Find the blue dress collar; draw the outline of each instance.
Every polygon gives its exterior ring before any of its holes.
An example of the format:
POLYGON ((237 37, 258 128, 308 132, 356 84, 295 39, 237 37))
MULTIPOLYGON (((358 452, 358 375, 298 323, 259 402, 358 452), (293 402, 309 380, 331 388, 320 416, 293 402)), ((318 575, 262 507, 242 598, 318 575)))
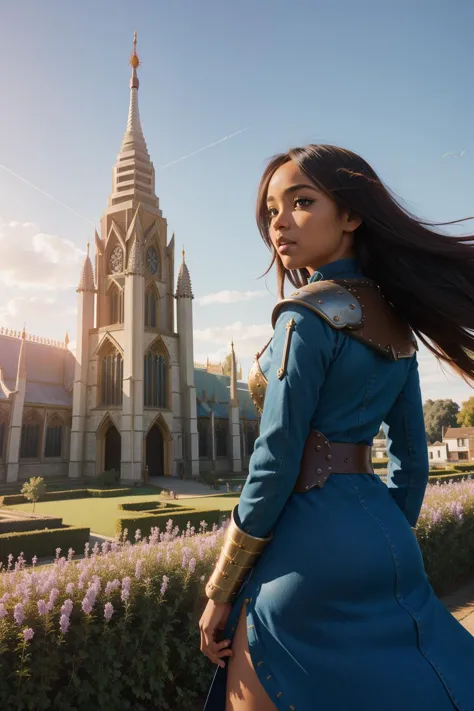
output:
POLYGON ((312 275, 309 280, 309 283, 330 279, 343 277, 344 278, 363 276, 363 272, 357 259, 351 258, 346 258, 331 262, 323 266, 312 275))

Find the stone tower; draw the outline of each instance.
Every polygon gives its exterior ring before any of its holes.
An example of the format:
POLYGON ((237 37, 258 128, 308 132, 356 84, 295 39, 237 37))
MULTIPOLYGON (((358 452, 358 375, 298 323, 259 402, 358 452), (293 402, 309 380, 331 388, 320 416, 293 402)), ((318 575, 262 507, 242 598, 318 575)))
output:
POLYGON ((184 309, 178 305, 178 334, 174 328, 174 237, 167 243, 167 221, 163 216, 155 190, 155 171, 148 152, 140 120, 138 101, 139 82, 137 72, 140 62, 136 49, 136 34, 130 62, 132 68, 129 110, 125 133, 113 172, 112 188, 107 207, 101 219, 100 235, 95 233, 95 283, 90 262, 83 266, 90 278, 85 288, 79 288, 78 360, 74 387, 73 424, 70 476, 92 476, 105 470, 117 470, 123 482, 138 482, 146 475, 177 475, 184 471, 190 476, 198 473, 196 406, 193 377, 191 300, 184 309))

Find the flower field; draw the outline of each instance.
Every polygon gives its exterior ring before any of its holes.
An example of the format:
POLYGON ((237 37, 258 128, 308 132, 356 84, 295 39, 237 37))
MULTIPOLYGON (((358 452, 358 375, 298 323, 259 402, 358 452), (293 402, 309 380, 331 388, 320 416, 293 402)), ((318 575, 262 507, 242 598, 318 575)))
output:
POLYGON ((63 709, 68 711, 94 709, 132 709, 140 711, 190 708, 198 695, 202 695, 209 686, 213 668, 200 652, 197 622, 205 577, 214 563, 223 533, 223 528, 206 532, 206 523, 202 524, 199 535, 190 527, 181 532, 169 521, 165 531, 154 530, 148 540, 136 532, 134 544, 117 542, 88 550, 84 559, 75 562, 72 549, 63 556, 59 548, 54 565, 38 569, 25 567, 24 560, 11 561, 0 577, 0 709, 63 709))
MULTIPOLYGON (((11 559, 0 575, 0 708, 23 710, 61 709, 67 711, 104 709, 146 711, 173 709, 191 709, 197 698, 201 698, 208 688, 214 669, 199 651, 198 621, 205 580, 211 571, 221 544, 225 527, 208 529, 204 521, 197 531, 190 525, 182 532, 169 520, 164 531, 153 529, 149 538, 136 531, 133 545, 126 538, 89 549, 83 559, 76 561, 74 551, 57 551, 55 564, 43 568, 27 567, 22 557, 15 561, 11 559)), ((474 569, 474 480, 428 486, 419 521, 417 534, 428 575, 438 593, 447 582, 474 569)))

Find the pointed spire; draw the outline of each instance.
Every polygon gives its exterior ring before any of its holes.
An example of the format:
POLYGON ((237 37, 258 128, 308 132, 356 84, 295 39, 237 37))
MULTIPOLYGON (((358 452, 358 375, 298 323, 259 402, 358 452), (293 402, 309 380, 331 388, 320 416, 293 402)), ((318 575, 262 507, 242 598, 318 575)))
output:
POLYGON ((80 279, 78 287, 76 292, 94 292, 96 291, 95 287, 93 271, 91 260, 89 254, 89 250, 90 246, 87 242, 87 253, 83 265, 80 279))
POLYGON ((190 276, 188 268, 185 262, 185 257, 184 248, 183 246, 182 255, 182 262, 180 268, 177 281, 177 285, 175 294, 175 298, 180 298, 184 297, 193 299, 194 297, 192 292, 192 288, 190 276))
POLYGON ((19 390, 21 380, 26 378, 26 328, 24 323, 23 330, 21 336, 21 342, 18 363, 17 375, 16 384, 16 390, 19 390))
POLYGON ((70 342, 70 340, 67 330, 65 336, 64 342, 66 350, 67 349, 70 342))
POLYGON ((235 353, 234 348, 234 343, 232 339, 231 344, 231 364, 230 387, 230 405, 238 405, 237 384, 237 373, 235 353))
POLYGON ((139 82, 137 74, 137 70, 140 65, 140 60, 136 50, 137 36, 134 32, 133 50, 129 62, 132 68, 132 73, 130 83, 130 99, 127 123, 118 158, 114 169, 113 182, 113 192, 109 200, 109 206, 135 199, 158 207, 158 200, 155 194, 154 180, 155 180, 154 168, 149 156, 141 125, 138 103, 138 94, 139 82))

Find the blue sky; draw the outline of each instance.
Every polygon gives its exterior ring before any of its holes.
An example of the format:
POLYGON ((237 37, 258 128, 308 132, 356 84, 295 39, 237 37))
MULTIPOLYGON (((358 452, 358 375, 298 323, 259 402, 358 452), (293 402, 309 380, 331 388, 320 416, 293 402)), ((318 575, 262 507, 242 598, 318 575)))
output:
MULTIPOLYGON (((382 2, 341 0, 337 3, 296 0, 224 1, 159 0, 90 2, 0 0, 3 57, 0 123, 0 164, 35 184, 83 217, 77 216, 0 168, 0 324, 19 329, 25 320, 30 333, 62 339, 66 328, 75 339, 75 289, 80 261, 108 200, 114 163, 126 125, 129 96, 129 57, 136 28, 140 58, 140 110, 143 129, 156 171, 156 190, 179 250, 184 243, 194 291, 195 359, 224 355, 233 336, 245 376, 254 352, 270 338, 269 319, 276 292, 273 274, 258 280, 270 261, 254 225, 254 202, 257 183, 268 158, 292 145, 314 142, 333 142, 361 153, 414 212, 433 220, 449 220, 474 214, 474 99, 471 89, 474 54, 471 36, 474 8, 459 0, 382 2), (239 135, 166 168, 160 167, 246 127, 239 135), (461 160, 442 154, 467 150, 461 160)), ((424 397, 452 397, 460 402, 473 393, 460 379, 443 375, 424 351, 420 355, 424 397)))

